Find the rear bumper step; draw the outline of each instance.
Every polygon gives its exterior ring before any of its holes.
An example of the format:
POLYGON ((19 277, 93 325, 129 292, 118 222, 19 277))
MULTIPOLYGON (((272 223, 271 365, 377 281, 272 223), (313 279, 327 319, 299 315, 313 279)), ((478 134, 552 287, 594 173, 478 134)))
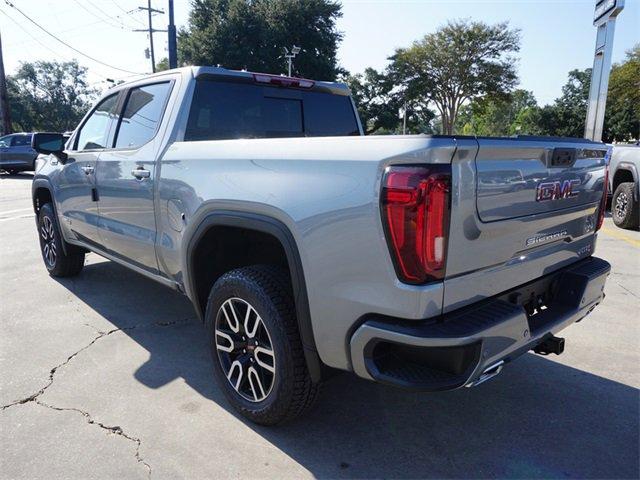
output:
POLYGON ((392 385, 420 391, 437 391, 477 385, 497 375, 505 364, 536 347, 542 353, 561 353, 564 344, 560 345, 554 334, 585 317, 604 297, 603 288, 610 269, 609 263, 599 258, 591 257, 520 287, 488 300, 442 316, 435 321, 413 321, 371 316, 354 332, 350 344, 353 369, 361 377, 392 385))

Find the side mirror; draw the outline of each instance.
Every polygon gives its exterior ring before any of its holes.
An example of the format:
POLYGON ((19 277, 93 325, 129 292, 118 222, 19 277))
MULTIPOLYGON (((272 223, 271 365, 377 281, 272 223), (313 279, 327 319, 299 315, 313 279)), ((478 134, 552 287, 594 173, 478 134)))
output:
POLYGON ((64 151, 66 140, 63 134, 59 133, 34 133, 32 137, 31 146, 37 152, 45 155, 52 154, 56 156, 61 160, 65 160, 67 157, 64 151))

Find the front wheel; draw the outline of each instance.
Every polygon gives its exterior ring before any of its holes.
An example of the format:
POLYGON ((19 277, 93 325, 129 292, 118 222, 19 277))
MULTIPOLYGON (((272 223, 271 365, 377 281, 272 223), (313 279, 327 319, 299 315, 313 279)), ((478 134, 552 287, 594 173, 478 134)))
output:
POLYGON ((625 182, 618 185, 613 195, 611 209, 613 220, 616 226, 626 229, 638 228, 638 201, 634 199, 635 182, 625 182))
POLYGON ((319 386, 311 380, 306 364, 297 325, 294 305, 287 273, 274 266, 259 265, 237 269, 227 273, 218 279, 212 289, 208 301, 205 320, 214 366, 214 372, 217 382, 234 408, 251 421, 265 425, 272 425, 295 418, 311 406, 317 395, 319 386))
POLYGON ((63 240, 52 205, 49 202, 41 207, 38 217, 38 229, 39 239, 43 260, 50 275, 56 277, 67 277, 79 274, 84 265, 84 260, 85 256, 84 252, 77 252, 71 245, 63 245, 63 240))

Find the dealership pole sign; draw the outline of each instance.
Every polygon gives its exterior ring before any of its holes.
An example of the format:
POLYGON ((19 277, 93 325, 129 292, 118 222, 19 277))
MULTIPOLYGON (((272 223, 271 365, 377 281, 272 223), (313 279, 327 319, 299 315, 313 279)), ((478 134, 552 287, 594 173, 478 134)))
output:
POLYGON ((597 28, 596 41, 593 66, 587 112, 585 132, 585 138, 601 142, 608 88, 612 59, 612 52, 616 18, 624 7, 624 0, 596 0, 593 23, 597 28))

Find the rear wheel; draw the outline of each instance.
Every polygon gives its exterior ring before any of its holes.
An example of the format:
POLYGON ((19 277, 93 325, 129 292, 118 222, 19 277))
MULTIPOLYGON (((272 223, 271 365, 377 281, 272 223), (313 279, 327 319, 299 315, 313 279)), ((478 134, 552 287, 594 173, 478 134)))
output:
POLYGON ((638 201, 634 199, 635 182, 624 182, 617 187, 613 195, 611 209, 613 220, 616 226, 626 229, 638 228, 638 201))
POLYGON ((234 270, 220 277, 212 289, 208 301, 205 319, 217 382, 234 408, 247 418, 259 424, 272 425, 295 418, 311 406, 318 393, 319 385, 312 382, 306 364, 298 331, 293 299, 287 273, 276 267, 260 265, 234 270))
POLYGON ((38 218, 38 227, 39 239, 43 260, 50 275, 57 277, 65 277, 77 275, 82 269, 84 265, 84 252, 78 252, 72 245, 64 244, 53 208, 51 204, 47 203, 41 207, 38 218))

